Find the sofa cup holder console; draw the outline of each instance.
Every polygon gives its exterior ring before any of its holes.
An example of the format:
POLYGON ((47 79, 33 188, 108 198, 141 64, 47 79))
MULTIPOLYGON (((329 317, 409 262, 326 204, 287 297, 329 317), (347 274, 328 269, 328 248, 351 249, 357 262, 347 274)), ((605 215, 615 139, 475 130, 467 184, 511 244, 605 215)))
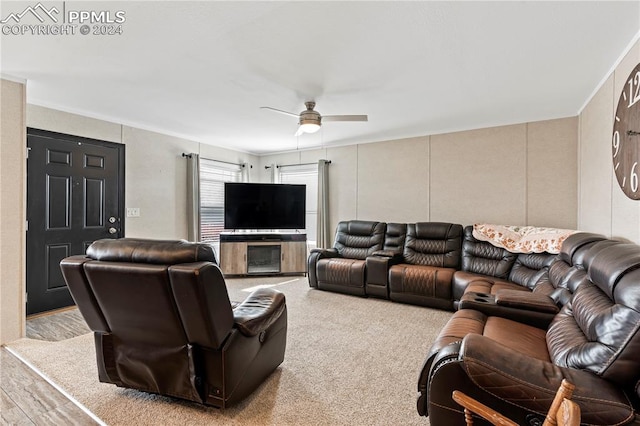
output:
POLYGON ((484 293, 468 292, 461 298, 461 302, 472 303, 491 304, 496 305, 495 296, 484 293))
POLYGON ((491 295, 484 293, 478 293, 470 292, 469 295, 469 299, 471 299, 477 302, 484 303, 488 303, 495 304, 495 297, 491 295))

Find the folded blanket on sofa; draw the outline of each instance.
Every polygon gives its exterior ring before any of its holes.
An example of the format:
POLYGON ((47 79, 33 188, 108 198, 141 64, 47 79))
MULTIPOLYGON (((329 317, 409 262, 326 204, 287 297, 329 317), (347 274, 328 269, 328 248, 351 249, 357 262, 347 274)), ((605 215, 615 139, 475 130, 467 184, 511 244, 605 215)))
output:
POLYGON ((497 247, 506 249, 513 253, 537 253, 546 252, 554 254, 559 253, 563 242, 567 237, 578 231, 574 230, 528 226, 517 226, 486 224, 473 224, 473 235, 476 239, 488 242, 497 247))

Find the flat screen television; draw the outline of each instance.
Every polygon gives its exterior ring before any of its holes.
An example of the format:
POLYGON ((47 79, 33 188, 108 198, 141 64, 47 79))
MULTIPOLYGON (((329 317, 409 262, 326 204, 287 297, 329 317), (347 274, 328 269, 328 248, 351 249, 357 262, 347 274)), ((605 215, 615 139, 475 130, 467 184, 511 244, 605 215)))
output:
POLYGON ((224 228, 232 230, 241 229, 261 230, 274 229, 305 229, 306 185, 290 184, 242 183, 226 182, 224 196, 224 228))

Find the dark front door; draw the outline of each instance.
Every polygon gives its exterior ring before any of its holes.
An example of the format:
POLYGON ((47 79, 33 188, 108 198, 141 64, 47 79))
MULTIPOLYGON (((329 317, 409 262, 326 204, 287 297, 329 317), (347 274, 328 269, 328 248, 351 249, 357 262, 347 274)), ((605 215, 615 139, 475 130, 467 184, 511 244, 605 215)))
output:
POLYGON ((32 129, 27 130, 28 157, 27 166, 27 256, 26 260, 27 300, 27 314, 51 310, 74 304, 60 270, 59 262, 69 255, 84 254, 87 247, 95 240, 105 238, 118 238, 124 235, 123 221, 124 199, 124 145, 32 129))

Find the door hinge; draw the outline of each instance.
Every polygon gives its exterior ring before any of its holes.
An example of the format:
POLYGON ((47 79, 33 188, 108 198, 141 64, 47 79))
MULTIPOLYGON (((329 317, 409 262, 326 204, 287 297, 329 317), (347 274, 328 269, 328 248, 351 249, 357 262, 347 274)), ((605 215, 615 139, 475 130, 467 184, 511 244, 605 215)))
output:
POLYGON ((25 304, 28 303, 28 292, 25 292, 25 304))
POLYGON ((29 159, 29 155, 31 148, 32 147, 27 147, 26 150, 26 159, 29 159))
POLYGON ((29 222, 27 219, 25 222, 25 230, 28 231, 29 229, 29 222))

